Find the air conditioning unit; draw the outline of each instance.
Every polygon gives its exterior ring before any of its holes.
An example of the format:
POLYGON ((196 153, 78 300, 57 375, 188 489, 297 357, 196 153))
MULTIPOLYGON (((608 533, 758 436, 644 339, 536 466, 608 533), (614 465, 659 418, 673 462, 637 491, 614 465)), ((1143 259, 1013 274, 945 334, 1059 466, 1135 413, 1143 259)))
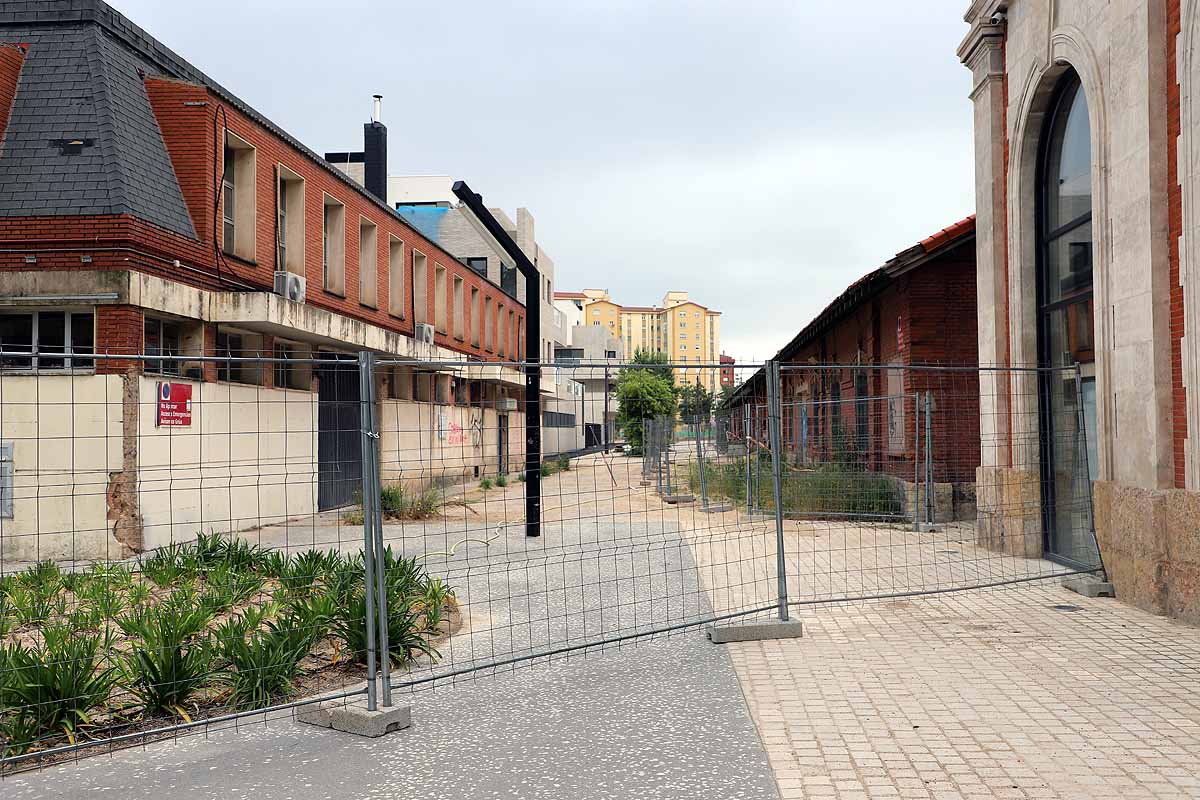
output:
POLYGON ((417 323, 415 326, 415 337, 418 342, 431 345, 434 343, 435 334, 435 330, 434 326, 426 323, 417 323))
POLYGON ((274 292, 292 302, 305 303, 306 287, 306 281, 304 277, 287 271, 274 271, 274 292))
POLYGON ((516 398, 503 397, 496 399, 496 408, 498 411, 511 412, 515 412, 517 409, 517 402, 516 398))

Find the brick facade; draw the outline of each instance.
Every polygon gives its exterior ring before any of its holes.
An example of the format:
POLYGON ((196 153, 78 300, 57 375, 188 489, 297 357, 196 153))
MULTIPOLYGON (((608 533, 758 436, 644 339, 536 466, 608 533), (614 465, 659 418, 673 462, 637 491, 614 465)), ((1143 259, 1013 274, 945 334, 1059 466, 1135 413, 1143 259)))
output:
POLYGON ((1178 145, 1181 129, 1180 87, 1177 63, 1177 42, 1181 27, 1180 0, 1166 0, 1166 40, 1165 44, 1167 107, 1167 159, 1168 247, 1170 300, 1172 412, 1172 446, 1175 488, 1186 488, 1186 478, 1187 400, 1183 377, 1182 348, 1184 333, 1184 297, 1180 277, 1180 245, 1183 226, 1182 217, 1182 193, 1179 176, 1178 145))

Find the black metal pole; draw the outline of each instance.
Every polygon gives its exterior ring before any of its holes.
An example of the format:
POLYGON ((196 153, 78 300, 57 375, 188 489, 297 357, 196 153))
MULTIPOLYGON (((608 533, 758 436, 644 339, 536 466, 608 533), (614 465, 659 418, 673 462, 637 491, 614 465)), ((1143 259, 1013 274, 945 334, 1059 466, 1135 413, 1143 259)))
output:
POLYGON ((473 214, 515 263, 517 268, 526 279, 525 338, 525 484, 526 536, 540 537, 541 507, 541 475, 542 443, 540 405, 541 362, 540 357, 540 319, 541 293, 540 274, 535 266, 483 204, 482 197, 472 191, 464 181, 456 181, 452 188, 453 193, 473 214))

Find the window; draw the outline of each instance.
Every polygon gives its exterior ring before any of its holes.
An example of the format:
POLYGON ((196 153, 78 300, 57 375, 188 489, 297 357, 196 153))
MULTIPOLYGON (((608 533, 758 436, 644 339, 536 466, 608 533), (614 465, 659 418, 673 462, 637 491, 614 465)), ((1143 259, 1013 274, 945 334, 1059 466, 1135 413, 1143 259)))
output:
POLYGON ((1041 483, 1044 548, 1055 556, 1093 566, 1096 558, 1089 535, 1090 516, 1080 510, 1090 508, 1091 480, 1098 477, 1096 386, 1096 357, 1094 336, 1092 181, 1091 134, 1088 104, 1078 75, 1069 70, 1056 87, 1043 130, 1036 197, 1038 210, 1037 290, 1039 366, 1063 369, 1078 363, 1082 374, 1078 392, 1073 380, 1063 380, 1064 375, 1048 372, 1039 375, 1039 422, 1041 429, 1041 483), (1085 448, 1064 444, 1078 435, 1082 419, 1085 448))
POLYGON ((395 400, 413 400, 413 374, 411 369, 394 366, 388 371, 388 398, 395 400))
POLYGON ((512 297, 516 298, 518 294, 518 273, 515 267, 501 264, 501 290, 512 297))
POLYGON ((359 230, 359 303, 370 308, 377 308, 378 272, 378 229, 377 225, 364 217, 360 217, 359 230))
POLYGON ((504 327, 505 311, 503 304, 498 304, 497 311, 496 351, 498 356, 502 358, 506 356, 507 333, 504 327))
MULTIPOLYGON (((508 313, 508 318, 506 334, 508 341, 508 355, 515 360, 516 356, 515 347, 515 343, 513 340, 513 336, 515 329, 515 312, 511 310, 508 313)), ((552 361, 552 354, 548 354, 545 361, 552 361)))
POLYGON ((245 140, 226 130, 225 137, 221 183, 222 251, 246 261, 254 261, 256 252, 256 235, 255 148, 245 140))
POLYGON ((471 345, 475 347, 479 347, 481 342, 481 323, 480 292, 478 288, 472 287, 470 292, 471 334, 471 345))
POLYGON ((612 359, 617 357, 617 352, 614 350, 605 350, 605 358, 612 359))
MULTIPOLYGON (((246 334, 218 331, 216 355, 223 358, 245 358, 258 355, 257 351, 252 349, 251 342, 254 338, 246 334)), ((259 364, 248 362, 222 361, 217 364, 217 377, 219 381, 255 384, 259 384, 259 364)))
POLYGON ((0 314, 0 349, 14 354, 2 356, 0 368, 11 370, 40 370, 91 369, 95 363, 91 357, 94 351, 94 312, 70 312, 56 310, 0 314))
POLYGON ((305 275, 304 192, 304 181, 298 174, 280 165, 278 169, 278 197, 277 256, 276 269, 300 275, 305 275))
POLYGON ((494 333, 493 318, 493 299, 487 296, 484 300, 484 324, 483 345, 485 350, 489 352, 493 352, 493 337, 494 333))
POLYGON ((415 323, 427 323, 429 319, 428 297, 429 293, 427 263, 427 257, 419 251, 414 250, 412 255, 413 265, 413 298, 415 323))
POLYGON ((576 416, 572 413, 549 411, 543 412, 543 426, 550 428, 571 428, 575 426, 576 416))
POLYGON ((389 235, 388 274, 388 295, 389 313, 400 318, 405 318, 405 280, 403 241, 394 236, 389 235))
MULTIPOLYGON (((280 388, 307 390, 311 389, 311 364, 289 364, 278 361, 273 364, 273 382, 275 387, 280 388)), ((298 345, 288 343, 276 342, 274 348, 274 359, 301 359, 306 357, 298 345)))
POLYGON ((434 306, 435 324, 437 332, 445 334, 449 331, 448 319, 447 290, 447 273, 446 268, 440 265, 435 265, 434 278, 434 306))
POLYGON ((459 341, 463 341, 465 337, 465 288, 463 278, 455 276, 453 280, 453 311, 452 327, 454 338, 459 341))
POLYGON ((345 205, 326 194, 324 201, 323 216, 323 287, 326 291, 345 297, 345 205))
POLYGON ((468 267, 481 276, 486 277, 487 275, 487 257, 469 257, 464 260, 468 267))
MULTIPOLYGON (((181 327, 179 323, 160 319, 147 317, 144 321, 144 338, 143 353, 148 356, 178 356, 181 352, 181 327)), ((181 376, 181 361, 177 358, 147 359, 144 369, 146 372, 170 376, 181 376)))

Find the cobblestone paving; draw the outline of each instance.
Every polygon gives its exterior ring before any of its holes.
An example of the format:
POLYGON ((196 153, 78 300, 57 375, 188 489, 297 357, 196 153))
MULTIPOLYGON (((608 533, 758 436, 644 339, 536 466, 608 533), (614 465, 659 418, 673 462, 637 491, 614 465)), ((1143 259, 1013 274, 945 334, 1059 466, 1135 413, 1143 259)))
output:
POLYGON ((1150 615, 1112 600, 1086 599, 1053 585, 970 592, 927 599, 807 609, 804 639, 730 645, 735 666, 784 798, 1200 798, 1200 630, 1150 615))

